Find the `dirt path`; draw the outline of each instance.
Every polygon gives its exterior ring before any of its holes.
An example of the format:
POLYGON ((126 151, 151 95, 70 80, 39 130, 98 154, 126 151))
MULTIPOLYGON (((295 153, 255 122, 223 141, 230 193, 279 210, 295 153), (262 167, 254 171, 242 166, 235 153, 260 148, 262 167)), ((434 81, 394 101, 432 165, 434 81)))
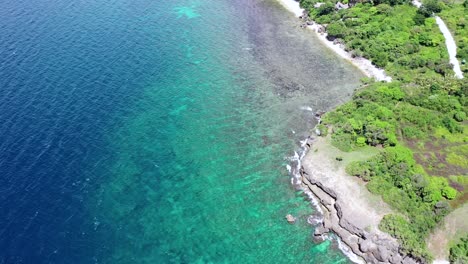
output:
POLYGON ((443 224, 439 227, 429 236, 428 241, 428 246, 429 250, 433 253, 437 263, 447 263, 448 255, 449 254, 448 249, 450 241, 449 237, 453 240, 457 240, 464 235, 468 234, 468 204, 464 204, 463 206, 458 208, 450 213, 444 220, 443 224))

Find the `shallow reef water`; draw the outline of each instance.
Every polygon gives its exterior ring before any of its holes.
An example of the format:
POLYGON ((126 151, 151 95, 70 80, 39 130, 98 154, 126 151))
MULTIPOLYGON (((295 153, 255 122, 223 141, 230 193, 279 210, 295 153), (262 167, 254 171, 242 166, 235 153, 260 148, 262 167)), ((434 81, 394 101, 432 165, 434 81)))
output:
POLYGON ((118 0, 108 1, 7 1, 1 9, 0 62, 0 130, 2 137, 0 147, 0 249, 0 263, 343 263, 349 262, 333 243, 313 244, 312 237, 313 229, 307 220, 314 210, 305 196, 292 187, 286 166, 300 142, 315 124, 314 112, 329 109, 348 99, 362 74, 322 46, 312 33, 301 30, 295 18, 274 1, 223 0, 141 1, 118 0), (284 218, 289 213, 298 218, 292 226, 284 218))

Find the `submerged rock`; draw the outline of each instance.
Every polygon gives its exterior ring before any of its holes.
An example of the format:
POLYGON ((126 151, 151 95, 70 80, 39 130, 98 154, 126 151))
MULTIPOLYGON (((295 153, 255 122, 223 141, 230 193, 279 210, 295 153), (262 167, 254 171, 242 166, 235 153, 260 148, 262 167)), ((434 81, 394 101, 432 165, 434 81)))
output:
POLYGON ((312 225, 316 226, 322 223, 322 219, 321 217, 313 216, 309 216, 307 220, 308 223, 312 225))
POLYGON ((296 220, 297 219, 290 214, 287 214, 285 218, 286 218, 289 223, 291 224, 295 223, 296 220))
POLYGON ((322 236, 328 233, 330 230, 322 225, 319 225, 321 226, 316 227, 314 232, 314 236, 322 236))

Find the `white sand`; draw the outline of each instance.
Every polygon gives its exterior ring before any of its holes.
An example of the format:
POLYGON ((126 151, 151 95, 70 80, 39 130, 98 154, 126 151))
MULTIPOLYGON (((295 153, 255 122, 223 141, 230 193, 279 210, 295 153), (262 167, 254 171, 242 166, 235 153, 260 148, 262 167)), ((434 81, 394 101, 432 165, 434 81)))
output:
MULTIPOLYGON (((341 57, 349 61, 361 70, 367 77, 372 77, 379 81, 384 81, 391 82, 391 77, 387 76, 384 70, 372 65, 371 61, 364 58, 353 58, 349 52, 345 51, 342 45, 338 44, 333 44, 333 42, 326 39, 327 34, 319 33, 318 32, 319 25, 315 24, 307 27, 313 30, 321 41, 323 43, 341 57)), ((458 59, 456 57, 457 46, 450 32, 441 17, 435 16, 436 22, 445 39, 446 46, 448 51, 450 63, 453 65, 453 70, 456 77, 462 80, 463 76, 458 59)), ((300 8, 299 3, 293 0, 278 0, 286 9, 293 13, 298 17, 303 14, 303 9, 300 8)), ((419 0, 413 0, 412 4, 418 8, 420 8, 422 4, 419 0)))
POLYGON ((423 5, 422 4, 421 2, 417 0, 413 0, 412 3, 412 4, 418 8, 419 8, 423 5))
POLYGON ((434 259, 433 264, 450 264, 450 262, 446 260, 435 260, 434 259))
POLYGON ((296 17, 298 17, 302 15, 303 14, 303 10, 304 9, 300 8, 299 2, 297 2, 293 0, 278 0, 280 4, 281 4, 287 9, 291 12, 295 14, 296 17))
MULTIPOLYGON (((327 34, 318 33, 319 24, 315 24, 307 27, 314 31, 317 35, 320 41, 337 54, 341 57, 349 61, 363 72, 366 76, 375 78, 376 80, 389 82, 393 79, 386 75, 385 71, 373 65, 370 60, 361 57, 359 58, 353 58, 349 52, 345 51, 342 45, 338 44, 334 44, 326 38, 327 34)), ((299 3, 293 0, 278 0, 286 9, 293 13, 298 17, 303 14, 303 9, 300 8, 299 3)))

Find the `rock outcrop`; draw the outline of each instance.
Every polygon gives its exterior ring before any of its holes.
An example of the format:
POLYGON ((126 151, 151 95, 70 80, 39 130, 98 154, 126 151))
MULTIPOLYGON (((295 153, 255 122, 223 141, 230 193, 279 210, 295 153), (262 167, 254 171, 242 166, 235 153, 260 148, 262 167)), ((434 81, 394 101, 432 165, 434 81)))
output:
MULTIPOLYGON (((400 252, 400 246, 396 239, 378 229, 378 225, 383 215, 391 212, 387 205, 375 197, 375 201, 369 202, 365 200, 371 195, 363 185, 357 182, 355 178, 346 175, 344 171, 333 166, 333 158, 328 155, 313 153, 309 152, 303 160, 303 166, 301 170, 302 186, 306 191, 310 191, 316 197, 323 212, 323 221, 316 226, 314 235, 316 240, 322 240, 328 233, 332 232, 338 236, 363 263, 373 263, 412 264, 419 263, 414 259, 400 252), (326 171, 332 167, 332 171, 326 171)), ((315 141, 313 147, 317 146, 315 141)))

